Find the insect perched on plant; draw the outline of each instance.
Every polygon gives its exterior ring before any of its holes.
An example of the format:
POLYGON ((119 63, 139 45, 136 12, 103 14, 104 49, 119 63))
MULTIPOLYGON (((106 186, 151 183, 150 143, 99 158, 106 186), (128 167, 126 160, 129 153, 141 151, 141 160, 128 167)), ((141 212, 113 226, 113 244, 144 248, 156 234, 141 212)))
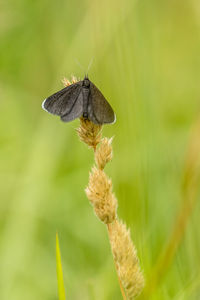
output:
POLYGON ((43 109, 52 114, 60 116, 61 120, 65 122, 71 121, 77 118, 83 117, 84 119, 88 119, 96 124, 114 123, 116 119, 115 114, 112 108, 100 91, 89 79, 86 75, 83 80, 72 84, 57 92, 44 100, 42 105, 43 109))

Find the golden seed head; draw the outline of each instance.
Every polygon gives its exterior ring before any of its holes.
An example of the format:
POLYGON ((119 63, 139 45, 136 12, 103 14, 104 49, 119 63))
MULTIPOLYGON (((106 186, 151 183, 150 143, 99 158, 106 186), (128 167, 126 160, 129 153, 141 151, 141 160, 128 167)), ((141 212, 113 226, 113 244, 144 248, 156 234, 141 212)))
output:
POLYGON ((79 81, 79 79, 77 79, 73 74, 71 80, 72 84, 73 84, 79 81))
POLYGON ((95 212, 101 221, 107 224, 113 222, 116 218, 117 203, 116 199, 112 193, 112 183, 111 181, 102 170, 98 170, 95 166, 90 174, 88 187, 86 189, 86 194, 88 198, 94 207, 95 212))
POLYGON ((71 83, 67 78, 63 78, 62 82, 65 87, 69 86, 70 84, 71 86, 71 83))
POLYGON ((112 191, 112 182, 103 171, 106 165, 112 158, 112 139, 105 138, 101 139, 102 133, 101 134, 102 126, 93 124, 91 121, 80 118, 80 126, 77 131, 81 141, 82 141, 95 150, 95 161, 97 167, 93 167, 92 172, 90 173, 88 186, 85 191, 87 196, 93 207, 95 213, 100 220, 106 224, 108 228, 110 241, 113 255, 123 295, 125 289, 126 296, 129 300, 133 299, 140 294, 144 286, 144 280, 143 275, 140 269, 136 250, 131 239, 129 230, 127 230, 126 225, 117 219, 117 200, 112 191), (100 144, 96 151, 96 146, 100 143, 100 144))
POLYGON ((144 280, 143 275, 140 269, 137 254, 136 249, 131 239, 129 230, 127 230, 126 225, 120 221, 116 220, 115 222, 109 225, 109 233, 111 246, 119 277, 125 289, 126 293, 128 299, 133 299, 140 294, 144 286, 144 280))
POLYGON ((80 118, 80 125, 78 129, 77 130, 80 140, 87 144, 87 145, 95 150, 96 150, 97 145, 100 143, 101 139, 102 133, 101 134, 102 127, 101 125, 97 125, 86 119, 82 118, 80 118))
POLYGON ((106 164, 110 161, 111 161, 112 157, 112 148, 111 144, 112 142, 112 138, 108 139, 109 138, 103 138, 99 147, 95 154, 95 161, 97 165, 97 167, 101 170, 103 170, 106 164))
POLYGON ((62 82, 64 85, 66 87, 79 81, 79 79, 78 79, 74 76, 72 76, 71 81, 66 78, 63 78, 62 82))

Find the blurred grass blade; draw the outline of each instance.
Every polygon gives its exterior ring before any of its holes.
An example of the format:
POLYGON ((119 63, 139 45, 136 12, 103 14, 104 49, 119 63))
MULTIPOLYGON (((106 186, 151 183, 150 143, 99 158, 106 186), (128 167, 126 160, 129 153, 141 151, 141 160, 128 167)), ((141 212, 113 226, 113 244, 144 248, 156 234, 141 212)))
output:
POLYGON ((60 249, 59 244, 58 233, 56 233, 56 264, 57 274, 58 288, 58 292, 59 300, 66 300, 65 293, 64 283, 63 276, 62 266, 61 259, 60 249))

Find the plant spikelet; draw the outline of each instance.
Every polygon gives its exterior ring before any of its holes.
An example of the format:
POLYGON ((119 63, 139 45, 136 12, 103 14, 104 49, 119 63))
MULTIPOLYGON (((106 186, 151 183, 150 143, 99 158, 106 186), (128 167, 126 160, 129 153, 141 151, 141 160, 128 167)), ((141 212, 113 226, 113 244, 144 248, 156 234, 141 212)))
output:
POLYGON ((109 138, 103 138, 100 145, 95 154, 95 161, 97 165, 100 170, 103 170, 106 164, 110 161, 111 161, 112 157, 112 148, 111 144, 112 142, 112 138, 108 139, 109 138))
POLYGON ((78 79, 74 76, 72 74, 71 81, 66 78, 63 78, 62 82, 64 85, 66 87, 79 81, 79 79, 78 79))
POLYGON ((66 87, 72 84, 67 78, 64 78, 63 77, 62 82, 64 85, 66 87))
POLYGON ((95 212, 101 221, 107 224, 113 222, 116 218, 117 203, 116 199, 112 193, 112 183, 111 181, 102 170, 97 169, 95 166, 90 174, 88 187, 86 189, 86 193, 88 198, 94 207, 95 212))
POLYGON ((101 125, 97 125, 88 120, 89 119, 80 118, 80 126, 77 130, 80 140, 87 144, 89 147, 94 149, 95 151, 97 146, 100 143, 101 139, 101 133, 102 127, 101 125))
POLYGON ((114 259, 119 277, 125 290, 128 299, 133 299, 140 294, 144 286, 144 280, 142 272, 140 270, 136 249, 131 239, 129 230, 127 230, 126 225, 120 221, 116 220, 116 221, 109 225, 108 229, 109 231, 110 242, 113 254, 114 259))

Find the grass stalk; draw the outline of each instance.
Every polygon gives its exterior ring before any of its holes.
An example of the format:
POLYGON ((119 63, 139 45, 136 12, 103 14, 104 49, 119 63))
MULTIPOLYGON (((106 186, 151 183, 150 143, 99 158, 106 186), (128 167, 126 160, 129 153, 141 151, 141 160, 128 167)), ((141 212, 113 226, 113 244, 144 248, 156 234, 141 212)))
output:
POLYGON ((107 226, 111 249, 122 295, 123 299, 128 300, 133 299, 139 295, 143 289, 144 283, 143 275, 140 269, 136 250, 130 236, 130 232, 126 227, 126 225, 117 217, 117 200, 112 191, 112 182, 110 178, 108 178, 104 171, 106 164, 112 160, 112 139, 105 138, 101 138, 101 126, 94 124, 88 120, 80 119, 80 126, 77 130, 79 136, 81 140, 94 150, 95 162, 89 177, 89 183, 86 189, 86 194, 94 209, 96 216, 107 226))
POLYGON ((56 233, 56 266, 57 274, 58 290, 58 296, 59 300, 66 300, 64 284, 63 273, 62 268, 61 257, 59 243, 58 233, 56 233))
POLYGON ((200 179, 200 140, 199 136, 200 130, 200 118, 194 125, 191 131, 191 135, 190 139, 187 153, 185 161, 185 165, 183 173, 182 194, 182 201, 181 206, 178 212, 171 232, 169 236, 168 241, 152 271, 143 294, 145 299, 151 297, 150 296, 156 289, 163 279, 167 272, 174 258, 180 244, 183 238, 190 218, 194 209, 196 202, 200 179))

